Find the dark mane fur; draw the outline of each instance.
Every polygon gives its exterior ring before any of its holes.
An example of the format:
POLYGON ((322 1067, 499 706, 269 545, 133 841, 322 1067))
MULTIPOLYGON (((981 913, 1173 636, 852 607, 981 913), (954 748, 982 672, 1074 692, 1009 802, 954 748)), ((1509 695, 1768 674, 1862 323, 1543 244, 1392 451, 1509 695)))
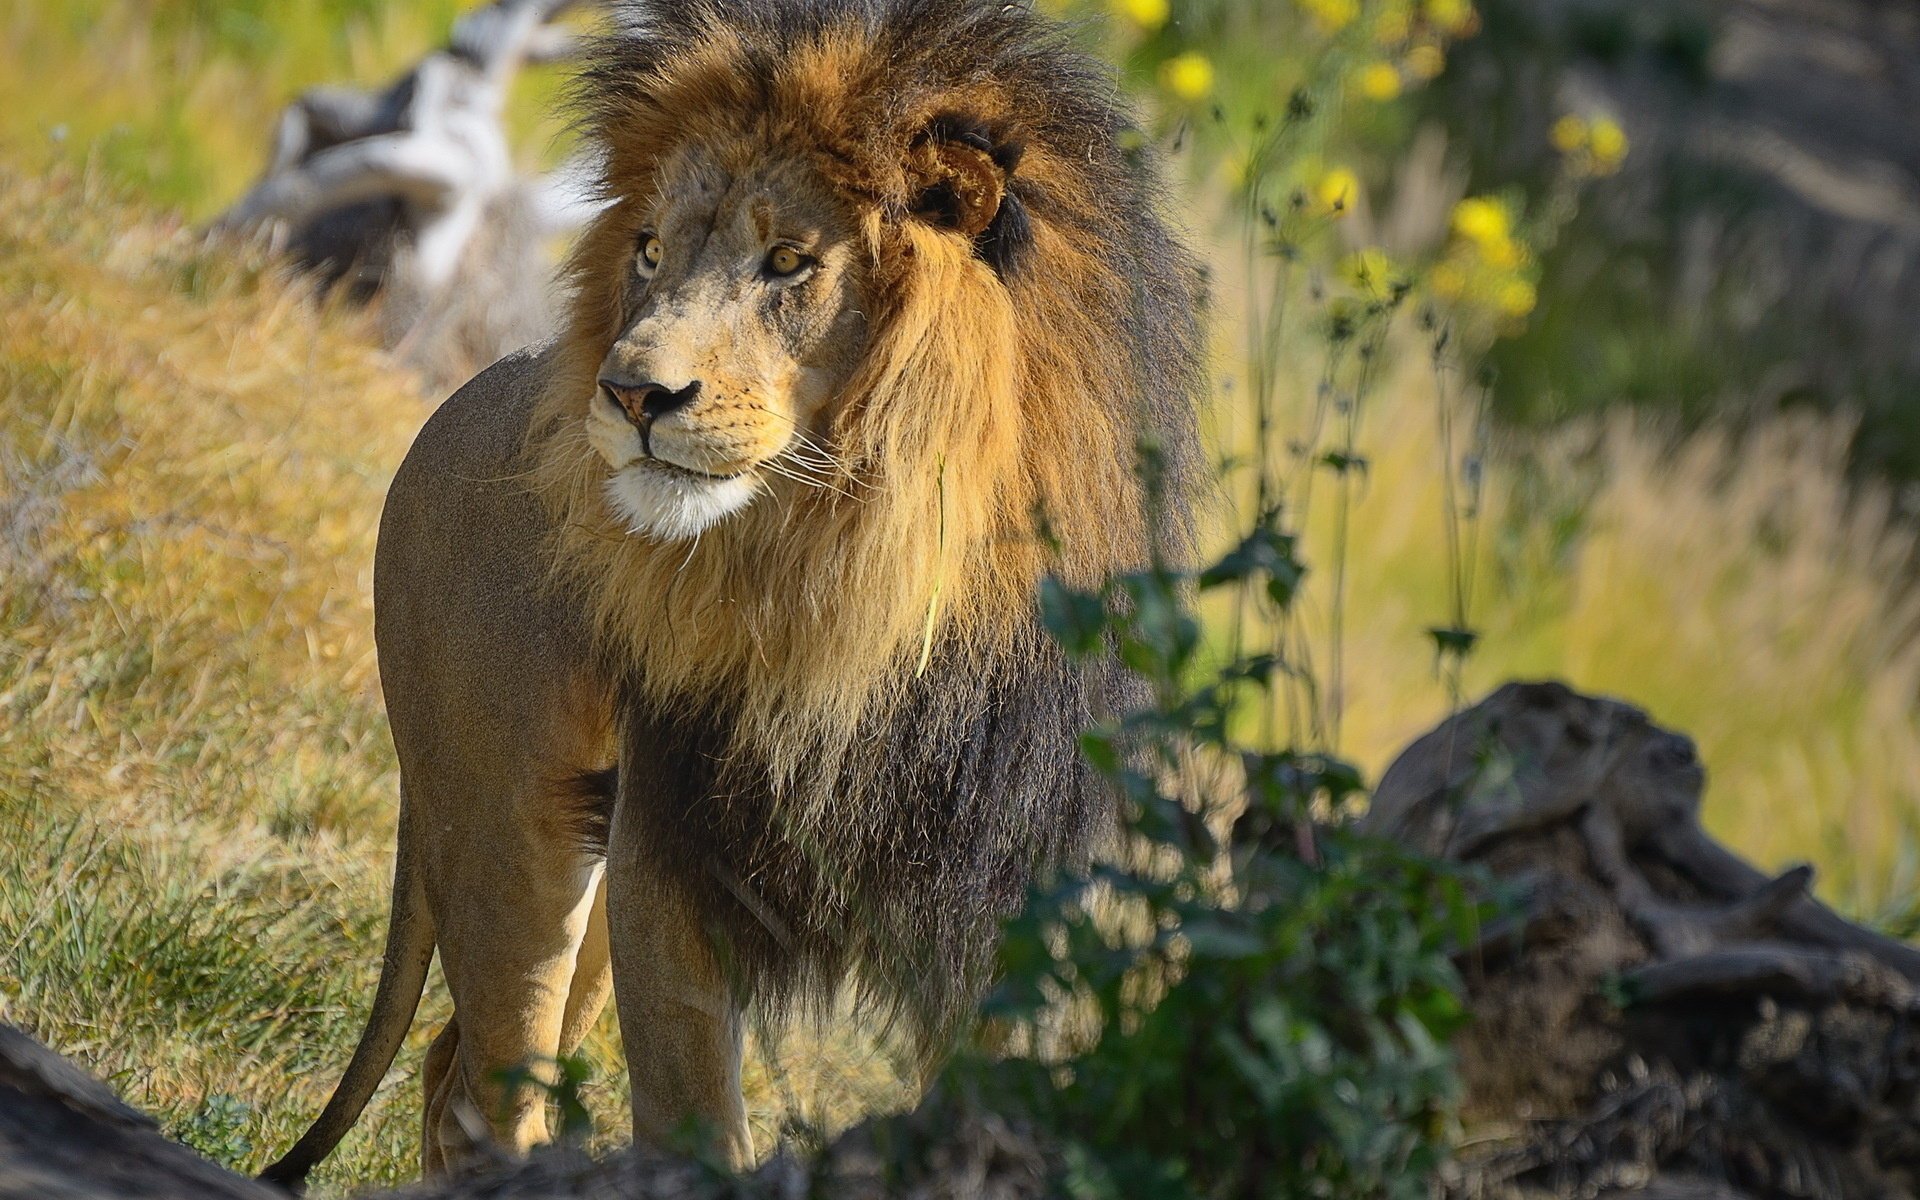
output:
MULTIPOLYGON (((1128 706, 1133 683, 1113 664, 1070 664, 1031 615, 1030 586, 1041 569, 1087 585, 1158 553, 1184 554, 1197 462, 1193 404, 1202 382, 1198 271, 1163 219, 1152 170, 1124 147, 1129 124, 1107 72, 1022 5, 998 0, 666 0, 625 8, 584 79, 581 100, 589 133, 615 149, 608 190, 617 194, 623 169, 639 178, 671 138, 778 137, 810 149, 833 185, 892 225, 940 219, 949 198, 919 188, 903 162, 915 139, 949 140, 988 157, 1008 176, 998 216, 972 239, 1014 314, 1019 344, 972 346, 976 354, 1014 356, 1026 461, 1005 465, 1026 508, 979 536, 988 553, 1024 564, 1003 570, 1011 614, 997 624, 940 625, 928 663, 912 650, 891 655, 865 712, 821 744, 763 745, 777 719, 746 709, 754 685, 691 694, 663 686, 638 651, 613 670, 623 680, 617 823, 638 822, 633 842, 693 897, 742 995, 773 1013, 826 998, 848 973, 935 1044, 967 1015, 990 969, 998 923, 1016 908, 1036 873, 1087 852, 1111 813, 1110 799, 1077 753, 1077 735, 1098 716, 1128 706), (794 107, 790 67, 799 47, 849 43, 827 101, 794 107), (1167 473, 1158 492, 1142 491, 1130 455, 1135 444, 1153 444, 1167 473), (1061 537, 1055 560, 1031 549, 1034 507, 1061 537), (700 58, 719 39, 731 46, 731 75, 700 58), (689 110, 693 87, 709 110, 689 110)), ((604 838, 613 775, 588 778, 579 792, 582 836, 604 838)), ((876 246, 886 287, 911 288, 911 268, 888 261, 907 240, 876 246)), ((987 591, 988 583, 948 576, 946 596, 987 591)), ((583 362, 597 343, 581 332, 583 362)))
POLYGON ((742 997, 773 1013, 829 1001, 840 979, 853 972, 864 996, 890 1015, 901 1015, 927 1044, 940 1044, 964 1020, 991 967, 998 924, 1021 904, 1036 869, 1085 855, 1110 816, 1102 785, 1077 754, 1077 737, 1096 717, 1120 704, 1117 677, 1097 680, 1070 665, 1037 627, 1018 649, 987 662, 936 664, 842 765, 834 786, 842 801, 818 820, 793 812, 759 764, 727 753, 727 714, 713 710, 661 713, 629 694, 619 798, 640 817, 642 843, 656 866, 687 886, 742 997))

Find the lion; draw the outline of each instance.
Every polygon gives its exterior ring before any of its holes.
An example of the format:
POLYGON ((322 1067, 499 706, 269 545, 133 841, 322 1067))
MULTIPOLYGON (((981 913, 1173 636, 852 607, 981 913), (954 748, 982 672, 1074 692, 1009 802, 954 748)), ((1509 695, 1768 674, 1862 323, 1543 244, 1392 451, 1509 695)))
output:
POLYGON ((342 1081, 315 1125, 265 1177, 294 1185, 342 1138, 397 1055, 438 949, 454 1012, 425 1055, 422 1168, 443 1170, 489 1140, 521 1152, 548 1136, 541 1090, 505 1086, 502 1071, 574 1052, 612 991, 626 1048, 636 1140, 657 1144, 697 1127, 737 1164, 753 1155, 740 1086, 743 1024, 794 1015, 850 986, 936 1063, 989 982, 998 929, 1041 873, 1087 856, 1113 821, 1114 797, 1076 751, 1087 725, 1136 702, 1138 684, 1108 658, 1072 661, 1045 634, 1033 598, 1043 574, 1085 588, 1179 550, 1190 529, 1202 360, 1200 272, 1165 218, 1154 172, 1105 72, 1023 5, 987 0, 714 0, 623 9, 581 78, 585 130, 600 155, 606 208, 570 257, 571 311, 561 337, 489 367, 433 413, 396 475, 382 519, 375 566, 376 643, 400 772, 401 807, 390 931, 372 1014, 342 1081))

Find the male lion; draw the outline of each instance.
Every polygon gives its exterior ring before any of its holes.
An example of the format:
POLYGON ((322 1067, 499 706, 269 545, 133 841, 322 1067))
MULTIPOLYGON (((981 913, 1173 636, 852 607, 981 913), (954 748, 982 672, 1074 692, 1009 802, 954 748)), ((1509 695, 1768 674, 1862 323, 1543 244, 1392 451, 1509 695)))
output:
POLYGON ((538 1089, 504 1089, 500 1071, 576 1049, 613 984, 630 1071, 636 1138, 658 1142, 683 1124, 702 1124, 737 1161, 752 1153, 739 1084, 742 1014, 818 1002, 849 978, 917 1033, 930 1058, 965 1017, 990 967, 996 931, 1038 870, 1084 852, 1109 811, 1108 796, 1076 755, 1077 734, 1132 686, 1115 667, 1070 664, 1038 626, 1031 598, 1043 570, 1085 586, 1149 559, 1156 538, 1182 536, 1200 366, 1196 269, 1166 226, 1103 73, 1020 5, 991 0, 717 0, 625 10, 583 80, 588 132, 603 152, 607 208, 574 254, 571 324, 556 344, 495 364, 433 415, 395 478, 380 531, 375 580, 381 673, 401 770, 401 817, 391 929, 374 1010, 342 1083, 316 1124, 267 1177, 297 1183, 349 1128, 400 1047, 437 945, 456 1011, 426 1055, 424 1167, 435 1171, 469 1150, 476 1116, 507 1146, 523 1150, 547 1133, 538 1089), (1167 487, 1145 488, 1135 464, 1143 441, 1157 445, 1167 487))

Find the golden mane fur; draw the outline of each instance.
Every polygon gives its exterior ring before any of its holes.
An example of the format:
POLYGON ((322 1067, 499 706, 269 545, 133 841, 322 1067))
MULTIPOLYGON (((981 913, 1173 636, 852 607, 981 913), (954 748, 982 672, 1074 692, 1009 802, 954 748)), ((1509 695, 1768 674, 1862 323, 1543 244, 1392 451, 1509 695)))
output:
POLYGON ((803 5, 797 17, 766 0, 722 7, 695 4, 665 25, 635 25, 609 43, 586 82, 587 127, 604 149, 606 210, 571 259, 574 299, 551 383, 529 435, 535 485, 556 520, 551 556, 558 578, 585 596, 602 655, 661 705, 720 702, 737 714, 736 737, 754 744, 780 779, 806 758, 834 754, 939 651, 946 658, 995 653, 1032 621, 1034 586, 1048 569, 1084 586, 1147 561, 1156 532, 1136 472, 1136 443, 1151 436, 1177 456, 1187 453, 1194 354, 1192 268, 1151 217, 1152 197, 1114 145, 1118 126, 1103 84, 1015 7, 953 0, 803 5), (606 465, 588 448, 581 422, 599 363, 620 332, 621 295, 639 219, 664 156, 690 142, 735 171, 771 150, 801 153, 860 218, 870 283, 868 348, 831 417, 834 488, 781 490, 707 530, 692 547, 628 536, 602 496, 606 465), (912 153, 929 124, 955 114, 1020 147, 1009 195, 1021 203, 1017 262, 991 262, 974 240, 917 215, 912 153), (940 44, 966 46, 968 58, 947 62, 940 44), (1041 513, 1053 538, 1036 536, 1041 513))

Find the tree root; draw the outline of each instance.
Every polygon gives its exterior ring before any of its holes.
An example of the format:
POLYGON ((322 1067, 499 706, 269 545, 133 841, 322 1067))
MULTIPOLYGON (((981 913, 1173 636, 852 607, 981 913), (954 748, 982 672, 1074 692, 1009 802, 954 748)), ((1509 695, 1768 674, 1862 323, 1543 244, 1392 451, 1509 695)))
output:
POLYGON ((1521 885, 1524 901, 1458 955, 1477 1020, 1460 1043, 1470 1123, 1505 1132, 1470 1144, 1445 1188, 1455 1198, 1604 1197, 1864 1198, 1916 1194, 1920 1169, 1920 951, 1849 922, 1810 896, 1811 867, 1766 876, 1712 840, 1697 822, 1704 775, 1690 743, 1621 702, 1579 695, 1558 684, 1511 684, 1421 739, 1385 774, 1366 827, 1416 848, 1487 868, 1495 878, 1521 885))

